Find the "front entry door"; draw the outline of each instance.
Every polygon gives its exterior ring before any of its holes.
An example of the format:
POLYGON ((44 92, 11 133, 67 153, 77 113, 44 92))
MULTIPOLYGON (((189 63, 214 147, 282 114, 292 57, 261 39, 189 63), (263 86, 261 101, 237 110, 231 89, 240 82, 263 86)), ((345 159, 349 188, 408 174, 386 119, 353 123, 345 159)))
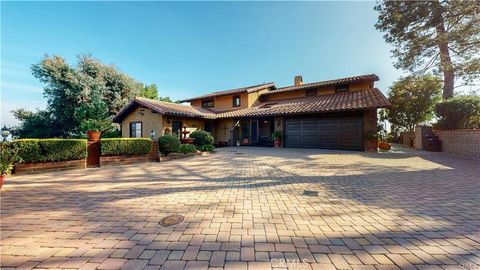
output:
POLYGON ((173 121, 172 124, 172 134, 176 134, 174 135, 180 138, 182 127, 182 122, 180 121, 173 121))

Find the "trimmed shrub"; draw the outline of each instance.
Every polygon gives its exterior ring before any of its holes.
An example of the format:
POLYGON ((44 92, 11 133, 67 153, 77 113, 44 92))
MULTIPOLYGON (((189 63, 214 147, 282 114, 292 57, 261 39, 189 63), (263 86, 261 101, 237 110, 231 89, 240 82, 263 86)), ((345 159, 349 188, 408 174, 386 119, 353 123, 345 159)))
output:
POLYGON ((19 153, 19 157, 25 162, 40 162, 55 161, 76 160, 86 158, 87 154, 87 140, 81 139, 21 139, 13 142, 18 147, 19 153))
POLYGON ((215 150, 215 147, 211 144, 205 144, 207 145, 202 145, 197 147, 198 150, 204 152, 210 152, 215 150))
POLYGON ((20 157, 18 155, 18 149, 16 145, 10 142, 0 142, 0 175, 12 173, 11 172, 13 169, 15 164, 21 161, 20 157))
POLYGON ((480 96, 476 95, 470 95, 468 96, 457 96, 446 100, 436 105, 435 112, 438 118, 439 118, 437 126, 441 129, 469 129, 480 128, 480 96))
POLYGON ((111 156, 126 155, 124 156, 133 155, 143 155, 147 154, 151 151, 152 143, 151 139, 145 138, 106 138, 100 140, 101 150, 101 156, 111 156))
POLYGON ((195 130, 197 131, 192 132, 189 137, 194 139, 193 143, 197 146, 209 145, 213 145, 214 141, 214 139, 212 135, 208 132, 200 130, 195 130))
POLYGON ((159 148, 160 152, 166 155, 170 154, 171 153, 175 153, 179 152, 180 145, 180 141, 176 136, 170 135, 163 135, 165 136, 161 136, 158 140, 159 148))
POLYGON ((192 144, 181 144, 179 148, 179 152, 185 154, 191 153, 195 153, 197 151, 195 146, 192 144))
POLYGON ((72 160, 81 159, 87 157, 87 141, 83 139, 43 139, 39 141, 40 147, 45 155, 44 157, 46 161, 51 161, 72 160))
POLYGON ((44 161, 44 157, 42 154, 41 147, 40 149, 39 139, 19 139, 12 142, 17 146, 19 158, 20 157, 24 162, 40 162, 44 161))

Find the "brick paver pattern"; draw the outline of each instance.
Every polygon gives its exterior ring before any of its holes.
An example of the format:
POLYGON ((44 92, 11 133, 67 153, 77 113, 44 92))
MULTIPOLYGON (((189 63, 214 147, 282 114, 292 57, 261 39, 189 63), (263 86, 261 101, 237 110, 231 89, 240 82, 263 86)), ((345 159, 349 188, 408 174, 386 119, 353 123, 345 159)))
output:
POLYGON ((77 170, 8 178, 1 192, 1 269, 15 268, 151 269, 295 269, 480 269, 480 167, 478 161, 461 159, 441 153, 413 152, 381 153, 241 147, 237 148, 220 148, 217 154, 190 159, 83 170, 77 170), (185 215, 185 221, 173 227, 161 227, 158 222, 169 213, 185 215))

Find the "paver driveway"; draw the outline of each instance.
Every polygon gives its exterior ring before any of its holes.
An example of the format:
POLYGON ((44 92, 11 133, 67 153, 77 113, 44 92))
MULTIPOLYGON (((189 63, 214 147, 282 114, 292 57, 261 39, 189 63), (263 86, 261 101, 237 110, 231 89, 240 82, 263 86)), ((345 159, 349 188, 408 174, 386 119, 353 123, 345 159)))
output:
POLYGON ((258 269, 289 266, 304 269, 367 269, 424 268, 480 269, 480 170, 478 161, 465 160, 439 153, 418 152, 386 154, 374 154, 334 151, 262 148, 221 148, 218 154, 187 160, 83 170, 10 178, 1 192, 1 242, 2 268, 13 267, 105 269, 126 268, 202 269, 213 268, 258 269), (161 227, 158 223, 164 216, 173 213, 185 215, 185 221, 175 227, 161 227))

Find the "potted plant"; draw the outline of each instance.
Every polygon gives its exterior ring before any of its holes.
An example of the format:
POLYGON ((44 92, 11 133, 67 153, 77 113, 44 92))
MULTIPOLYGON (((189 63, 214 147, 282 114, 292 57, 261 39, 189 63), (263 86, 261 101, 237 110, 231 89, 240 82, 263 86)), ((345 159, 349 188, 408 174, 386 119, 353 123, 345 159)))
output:
POLYGON ((386 150, 387 151, 391 149, 391 144, 387 142, 392 136, 384 129, 382 125, 379 125, 377 134, 378 142, 378 148, 382 150, 386 150))
POLYGON ((80 126, 82 130, 86 131, 87 136, 89 141, 96 141, 100 140, 101 133, 111 129, 112 125, 111 121, 108 119, 85 119, 87 120, 83 120, 80 126))
POLYGON ((392 135, 387 133, 386 131, 381 131, 380 134, 380 140, 378 144, 378 146, 381 150, 385 150, 387 151, 391 149, 391 143, 387 142, 392 138, 392 135))
POLYGON ((14 164, 20 162, 21 160, 19 156, 18 155, 18 150, 13 143, 9 143, 4 140, 4 141, 0 143, 0 189, 2 187, 7 174, 8 174, 13 170, 14 166, 14 164))
POLYGON ((279 131, 274 131, 271 136, 271 137, 274 142, 274 146, 277 148, 279 148, 281 145, 281 132, 279 131))

